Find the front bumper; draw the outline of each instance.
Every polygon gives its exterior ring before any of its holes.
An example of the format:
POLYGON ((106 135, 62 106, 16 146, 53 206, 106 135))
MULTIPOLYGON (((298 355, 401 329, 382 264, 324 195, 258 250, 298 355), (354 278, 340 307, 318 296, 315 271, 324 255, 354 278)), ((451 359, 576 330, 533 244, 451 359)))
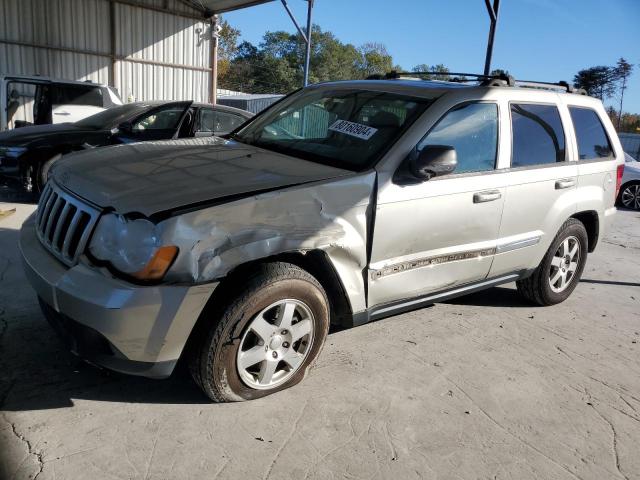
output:
POLYGON ((24 223, 20 235, 20 249, 27 278, 43 303, 43 310, 48 320, 67 342, 73 351, 91 362, 120 372, 157 378, 169 377, 178 360, 194 325, 218 283, 193 286, 174 286, 170 285, 138 286, 104 274, 80 263, 70 269, 58 261, 42 246, 35 233, 34 216, 30 216, 24 223))
POLYGON ((0 175, 10 177, 20 177, 20 168, 17 160, 12 158, 4 157, 0 156, 0 175))

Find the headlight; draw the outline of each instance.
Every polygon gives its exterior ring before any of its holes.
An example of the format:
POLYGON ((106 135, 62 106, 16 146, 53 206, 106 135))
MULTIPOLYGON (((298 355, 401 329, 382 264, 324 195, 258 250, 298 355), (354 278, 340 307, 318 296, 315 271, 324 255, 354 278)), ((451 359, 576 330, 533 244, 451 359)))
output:
POLYGON ((147 220, 141 219, 130 220, 120 215, 112 214, 107 214, 100 219, 92 238, 89 248, 91 255, 99 260, 107 262, 116 270, 137 279, 147 281, 161 280, 164 276, 178 253, 178 247, 161 245, 156 225, 147 220))
POLYGON ((0 157, 13 158, 17 158, 27 151, 27 147, 16 147, 0 146, 0 157))

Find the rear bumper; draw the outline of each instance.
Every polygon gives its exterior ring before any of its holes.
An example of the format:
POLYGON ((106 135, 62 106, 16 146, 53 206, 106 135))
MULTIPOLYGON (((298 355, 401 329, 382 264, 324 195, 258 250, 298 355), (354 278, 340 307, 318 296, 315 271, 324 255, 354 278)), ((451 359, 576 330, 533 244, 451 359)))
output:
POLYGON ((93 363, 124 373, 160 378, 170 375, 200 314, 217 285, 213 283, 196 286, 137 286, 107 275, 81 263, 71 268, 67 268, 52 256, 36 238, 33 215, 23 225, 20 236, 20 249, 27 278, 39 296, 46 317, 73 351, 93 363))

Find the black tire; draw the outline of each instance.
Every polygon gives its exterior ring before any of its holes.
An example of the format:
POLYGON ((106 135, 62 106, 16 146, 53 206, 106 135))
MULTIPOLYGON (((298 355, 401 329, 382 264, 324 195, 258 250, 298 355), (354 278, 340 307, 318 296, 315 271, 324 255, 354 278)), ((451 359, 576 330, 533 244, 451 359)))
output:
POLYGON ((243 401, 262 397, 290 387, 298 383, 304 378, 323 347, 329 328, 329 304, 325 291, 317 280, 306 271, 292 264, 279 262, 260 265, 246 280, 241 291, 235 295, 209 319, 203 318, 204 323, 196 333, 201 335, 201 340, 196 340, 190 349, 189 367, 194 380, 211 400, 218 402, 243 401), (292 299, 300 301, 307 305, 313 314, 314 335, 307 356, 292 376, 285 382, 269 389, 260 389, 252 388, 243 381, 238 372, 237 361, 238 350, 247 327, 257 314, 270 305, 282 299, 292 299))
POLYGON ((519 294, 528 301, 541 306, 547 306, 561 303, 569 297, 579 282, 587 260, 588 244, 588 236, 584 226, 578 219, 570 218, 563 224, 540 264, 535 270, 531 276, 516 282, 519 294), (552 290, 549 280, 552 266, 551 265, 552 259, 562 243, 569 237, 577 237, 579 244, 579 258, 577 268, 565 290, 558 292, 552 290))
POLYGON ((616 203, 619 206, 635 210, 640 210, 640 202, 635 201, 640 193, 640 182, 632 181, 621 186, 616 203), (623 197, 627 191, 629 191, 626 200, 627 204, 623 201, 623 197), (629 196, 633 197, 635 198, 630 198, 629 196), (628 201, 631 200, 631 203, 628 201))

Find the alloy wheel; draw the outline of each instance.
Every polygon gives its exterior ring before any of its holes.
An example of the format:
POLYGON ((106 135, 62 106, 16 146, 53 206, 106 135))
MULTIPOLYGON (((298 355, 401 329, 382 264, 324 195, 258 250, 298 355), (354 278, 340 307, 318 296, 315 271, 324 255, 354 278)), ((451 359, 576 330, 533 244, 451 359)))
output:
POLYGON ((298 300, 290 299, 284 299, 271 304, 256 315, 248 325, 241 341, 237 356, 237 368, 241 379, 247 386, 257 389, 271 389, 285 382, 298 371, 311 349, 314 332, 314 319, 310 308, 304 303, 298 300))
POLYGON ((549 276, 549 284, 552 291, 559 293, 563 292, 572 282, 579 265, 580 260, 580 242, 578 238, 574 236, 569 236, 560 244, 551 262, 551 266, 549 276))
POLYGON ((640 209, 640 184, 633 184, 624 188, 621 195, 621 202, 625 207, 637 210, 640 209))

